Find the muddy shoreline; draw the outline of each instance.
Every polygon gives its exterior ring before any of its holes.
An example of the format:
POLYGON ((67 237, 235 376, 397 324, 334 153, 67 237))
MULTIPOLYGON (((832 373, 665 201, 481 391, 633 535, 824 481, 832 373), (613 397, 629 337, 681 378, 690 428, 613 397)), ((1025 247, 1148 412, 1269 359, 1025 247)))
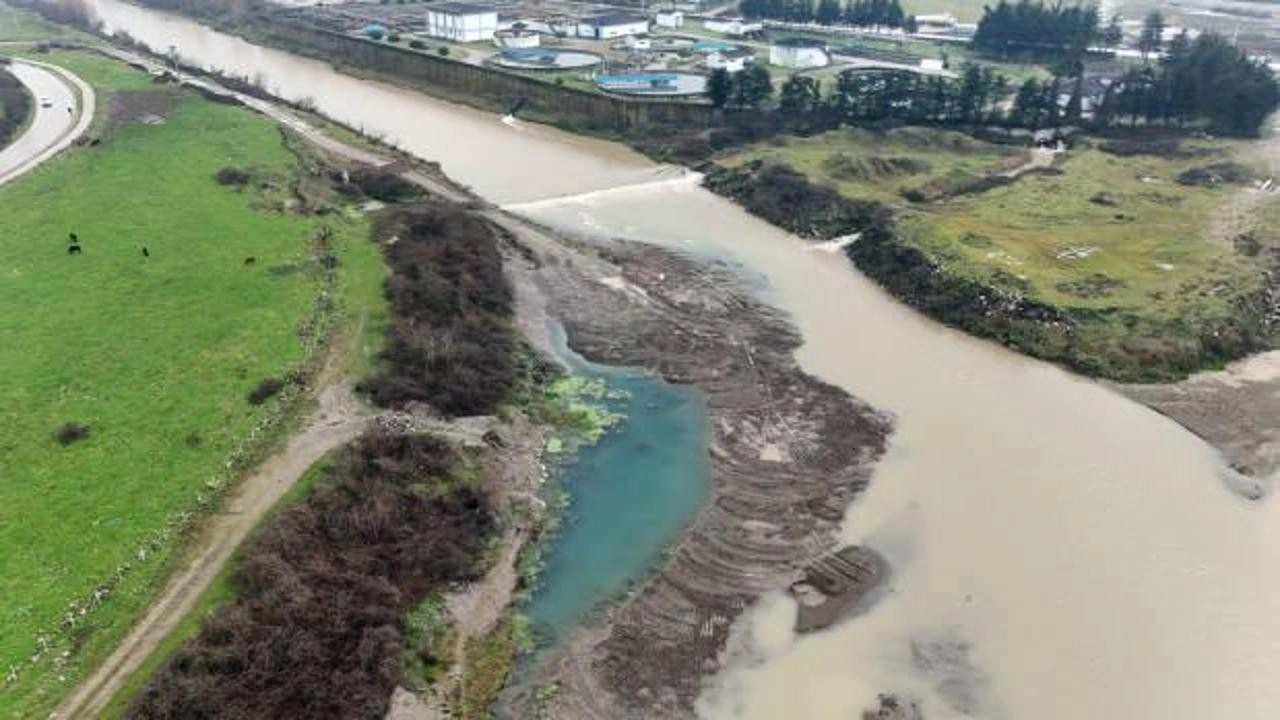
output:
POLYGON ((1169 418, 1217 449, 1224 456, 1223 481, 1233 491, 1251 500, 1259 500, 1271 492, 1280 467, 1280 430, 1275 421, 1280 415, 1280 351, 1272 351, 1232 363, 1222 370, 1199 373, 1179 383, 1156 385, 1114 385, 1113 389, 1169 418))
MULTIPOLYGON (((875 461, 883 454, 891 425, 889 417, 801 371, 792 356, 801 339, 782 313, 756 300, 732 267, 637 243, 605 242, 597 244, 556 237, 514 219, 505 224, 519 248, 507 265, 517 287, 518 306, 558 319, 565 326, 571 348, 594 362, 652 369, 669 382, 693 385, 704 394, 710 419, 711 496, 658 570, 602 619, 588 624, 536 671, 528 687, 507 693, 503 716, 571 718, 693 717, 693 705, 707 678, 718 670, 733 621, 762 594, 784 591, 805 578, 808 566, 831 552, 847 506, 867 484, 875 461), (531 687, 556 682, 560 688, 550 705, 534 708, 531 687)), ((880 575, 860 577, 866 591, 880 575)), ((527 332, 539 319, 520 320, 527 332)))

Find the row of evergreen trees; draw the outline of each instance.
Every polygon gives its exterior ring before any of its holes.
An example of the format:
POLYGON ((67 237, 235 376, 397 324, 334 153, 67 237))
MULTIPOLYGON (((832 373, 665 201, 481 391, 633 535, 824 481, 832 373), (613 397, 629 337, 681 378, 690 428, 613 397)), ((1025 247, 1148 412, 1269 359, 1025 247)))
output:
POLYGON ((745 17, 758 18, 800 23, 815 23, 823 25, 836 25, 841 24, 862 27, 902 28, 911 33, 916 29, 915 18, 906 14, 898 0, 855 0, 842 4, 842 0, 817 0, 816 4, 811 0, 743 0, 739 8, 745 17))
POLYGON ((892 119, 910 123, 960 124, 983 124, 1005 121, 998 104, 1008 95, 1010 87, 1007 78, 987 67, 967 63, 958 79, 903 72, 844 72, 838 75, 832 93, 827 99, 827 107, 845 121, 860 122, 892 119))
POLYGON ((1206 33, 1191 41, 1185 32, 1172 39, 1159 63, 1130 70, 1116 82, 1103 98, 1096 121, 1103 124, 1122 122, 1177 126, 1204 125, 1216 133, 1234 135, 1255 135, 1268 115, 1280 105, 1280 87, 1271 71, 1264 63, 1253 60, 1242 50, 1218 34, 1206 33))
POLYGON ((737 73, 732 74, 723 69, 716 69, 709 74, 705 93, 714 107, 758 108, 772 97, 774 90, 769 72, 761 65, 753 63, 737 73))
MULTIPOLYGON (((1015 4, 1002 0, 995 7, 986 6, 972 42, 974 49, 1007 57, 1011 55, 1051 56, 1066 54, 1077 56, 1091 46, 1101 43, 1104 39, 1097 6, 1092 4, 1078 5, 1047 5, 1040 1, 1020 0, 1015 4)), ((1118 38, 1106 38, 1118 42, 1118 38)))
MULTIPOLYGON (((1081 61, 1060 62, 1052 79, 1030 79, 1016 89, 1006 77, 987 66, 966 63, 957 79, 903 72, 842 72, 827 89, 812 77, 794 75, 779 90, 778 112, 791 117, 820 113, 832 122, 861 122, 891 120, 912 123, 969 125, 998 124, 1034 129, 1071 125, 1099 127, 1149 125, 1204 128, 1223 135, 1256 136, 1267 116, 1280 106, 1280 87, 1270 70, 1219 35, 1206 33, 1191 41, 1185 34, 1172 41, 1160 62, 1132 70, 1105 87, 1086 84, 1081 61), (1005 103, 1011 94, 1015 97, 1010 107, 1005 103)), ((751 66, 735 77, 721 71, 711 74, 707 95, 717 107, 758 108, 773 96, 766 70, 751 66)))

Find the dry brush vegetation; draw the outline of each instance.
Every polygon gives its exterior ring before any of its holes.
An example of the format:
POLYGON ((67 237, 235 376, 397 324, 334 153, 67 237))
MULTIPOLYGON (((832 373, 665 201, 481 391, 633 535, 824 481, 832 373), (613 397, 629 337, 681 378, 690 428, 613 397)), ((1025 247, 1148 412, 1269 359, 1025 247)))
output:
POLYGON ((492 413, 509 395, 516 379, 515 336, 511 327, 512 291, 505 278, 493 230, 478 218, 456 208, 432 203, 392 209, 380 222, 376 235, 393 240, 384 251, 393 273, 386 286, 393 316, 381 370, 364 385, 376 404, 394 406, 423 401, 443 413, 454 416, 492 413))
POLYGON ((322 486, 298 505, 286 510, 251 544, 232 580, 239 597, 207 619, 197 639, 178 651, 126 713, 130 718, 382 718, 398 677, 399 659, 404 643, 403 615, 427 595, 451 582, 471 578, 494 522, 485 497, 475 488, 450 477, 460 460, 445 441, 429 436, 368 434, 346 449, 322 486))
MULTIPOLYGON (((480 573, 483 551, 497 524, 479 474, 463 456, 438 437, 374 430, 344 449, 324 480, 304 501, 283 511, 250 544, 231 577, 235 599, 209 616, 197 636, 169 659, 124 714, 137 720, 289 717, 294 718, 379 718, 385 716, 394 687, 401 681, 402 659, 413 643, 407 617, 423 600, 480 573)), ((388 208, 375 228, 392 271, 384 286, 392 314, 381 364, 364 387, 378 405, 401 409, 421 402, 450 416, 490 412, 510 396, 517 370, 514 333, 511 327, 512 292, 503 273, 496 235, 486 223, 458 208, 430 203, 388 208)))

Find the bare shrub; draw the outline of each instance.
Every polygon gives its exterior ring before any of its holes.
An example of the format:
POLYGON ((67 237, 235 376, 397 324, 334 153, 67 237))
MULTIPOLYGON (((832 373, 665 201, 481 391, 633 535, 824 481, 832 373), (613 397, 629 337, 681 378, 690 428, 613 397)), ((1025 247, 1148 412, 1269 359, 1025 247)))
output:
POLYGON ((394 406, 413 401, 429 403, 445 415, 489 414, 507 397, 515 381, 514 336, 510 323, 512 312, 512 291, 503 272, 495 234, 485 222, 457 208, 424 204, 394 213, 382 221, 379 236, 400 238, 385 251, 393 272, 385 285, 393 316, 381 371, 363 386, 379 406, 394 406))
POLYGON ((90 431, 90 426, 73 421, 62 424, 55 432, 55 438, 61 445, 66 446, 89 437, 90 431))
POLYGON ((278 378, 265 378, 248 394, 248 402, 252 405, 260 405, 270 398, 281 392, 287 384, 285 380, 278 378))
POLYGON ((399 659, 405 643, 401 619, 429 593, 442 590, 448 583, 471 579, 494 523, 486 499, 468 487, 450 482, 448 474, 458 458, 445 442, 432 436, 375 434, 363 437, 344 450, 315 491, 305 500, 280 514, 249 547, 231 579, 238 596, 207 619, 196 638, 177 651, 124 713, 132 720, 279 718, 384 718, 398 677, 399 659))
POLYGON ((224 167, 215 174, 215 179, 219 184, 233 186, 242 187, 248 184, 251 179, 251 175, 246 171, 238 168, 230 167, 224 167))

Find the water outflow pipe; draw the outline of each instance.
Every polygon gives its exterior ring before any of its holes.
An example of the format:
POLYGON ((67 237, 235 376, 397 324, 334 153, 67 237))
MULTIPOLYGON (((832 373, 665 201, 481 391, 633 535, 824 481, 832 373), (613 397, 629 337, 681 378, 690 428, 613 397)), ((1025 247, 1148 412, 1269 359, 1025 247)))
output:
POLYGON ((516 102, 510 107, 505 115, 506 118, 514 119, 516 115, 522 108, 526 106, 528 102, 528 98, 522 96, 516 100, 516 102))

